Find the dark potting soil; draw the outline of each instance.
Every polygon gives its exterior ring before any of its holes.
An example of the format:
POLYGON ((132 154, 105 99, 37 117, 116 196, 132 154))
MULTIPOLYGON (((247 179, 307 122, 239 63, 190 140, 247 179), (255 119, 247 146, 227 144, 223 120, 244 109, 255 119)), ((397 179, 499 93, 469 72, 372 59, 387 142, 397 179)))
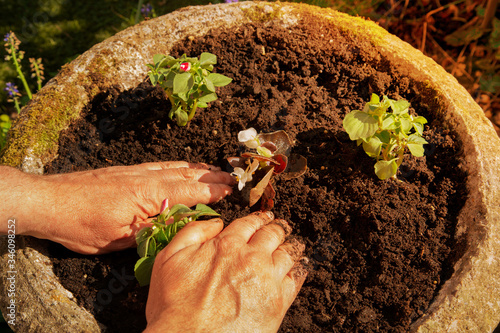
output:
MULTIPOLYGON (((301 25, 291 28, 251 24, 228 30, 215 30, 202 37, 183 40, 173 48, 171 55, 197 56, 205 51, 218 55, 217 71, 235 79, 231 84, 218 90, 219 99, 206 109, 200 109, 188 127, 178 128, 167 116, 170 105, 163 92, 146 80, 136 88, 122 93, 112 89, 96 97, 82 119, 75 122, 60 138, 59 157, 46 167, 46 173, 59 173, 164 160, 181 160, 212 163, 230 171, 225 158, 239 155, 243 148, 237 141, 237 132, 252 126, 262 133, 284 129, 295 141, 293 152, 307 157, 309 170, 302 177, 290 180, 277 179, 274 214, 291 222, 296 236, 306 243, 306 255, 310 258, 311 270, 299 295, 284 319, 281 332, 404 332, 426 310, 444 282, 452 275, 454 263, 464 252, 462 241, 455 239, 456 218, 466 198, 466 174, 461 166, 460 143, 453 132, 445 128, 435 109, 433 96, 426 95, 423 85, 408 78, 406 68, 396 69, 368 43, 304 16, 301 25), (373 162, 342 129, 342 120, 349 110, 361 109, 370 98, 371 93, 384 94, 394 99, 404 98, 411 102, 412 113, 424 116, 430 121, 423 134, 428 143, 424 157, 416 158, 408 155, 398 174, 399 180, 380 181, 374 174, 373 162)), ((82 256, 53 245, 54 269, 64 286, 111 332, 139 331, 145 327, 144 311, 148 288, 140 288, 133 278, 133 266, 138 257, 134 249, 102 256, 82 256)), ((252 211, 242 203, 236 189, 235 194, 212 206, 227 223, 252 211)))

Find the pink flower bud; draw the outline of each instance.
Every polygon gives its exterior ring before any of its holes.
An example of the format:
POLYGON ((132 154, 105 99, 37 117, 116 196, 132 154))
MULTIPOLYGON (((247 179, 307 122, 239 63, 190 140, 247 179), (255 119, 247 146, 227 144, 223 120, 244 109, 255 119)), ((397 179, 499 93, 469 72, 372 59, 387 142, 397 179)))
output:
POLYGON ((191 66, 192 65, 188 62, 185 62, 180 64, 180 69, 183 71, 188 72, 190 70, 191 66))
POLYGON ((167 198, 163 200, 161 206, 160 210, 160 214, 163 213, 167 208, 168 210, 168 198, 167 198))

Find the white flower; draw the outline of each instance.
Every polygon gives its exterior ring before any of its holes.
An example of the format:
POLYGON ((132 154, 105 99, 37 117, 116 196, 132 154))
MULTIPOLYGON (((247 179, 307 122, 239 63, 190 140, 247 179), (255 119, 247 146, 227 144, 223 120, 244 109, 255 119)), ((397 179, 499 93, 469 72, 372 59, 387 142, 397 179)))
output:
POLYGON ((255 160, 244 170, 239 167, 235 167, 231 175, 236 176, 236 178, 238 182, 238 189, 241 191, 247 182, 253 181, 252 180, 252 175, 259 166, 259 161, 255 160))
POLYGON ((257 131, 253 128, 249 128, 238 133, 238 141, 243 143, 249 148, 255 149, 256 148, 260 146, 260 142, 257 136, 257 131))

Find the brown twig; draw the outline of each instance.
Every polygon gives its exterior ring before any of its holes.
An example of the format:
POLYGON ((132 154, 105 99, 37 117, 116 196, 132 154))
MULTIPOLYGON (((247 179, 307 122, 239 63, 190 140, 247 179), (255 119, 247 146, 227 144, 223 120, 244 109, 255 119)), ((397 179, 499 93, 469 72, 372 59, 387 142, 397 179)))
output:
POLYGON ((481 29, 489 29, 493 18, 495 16, 496 10, 498 4, 498 0, 488 0, 487 6, 485 11, 485 15, 483 21, 481 25, 481 29))
MULTIPOLYGON (((456 61, 443 49, 431 35, 428 35, 429 38, 437 49, 441 51, 446 58, 452 62, 454 66, 456 66, 458 65, 456 61)), ((474 81, 473 77, 466 71, 464 73, 467 77, 469 80, 474 81)))

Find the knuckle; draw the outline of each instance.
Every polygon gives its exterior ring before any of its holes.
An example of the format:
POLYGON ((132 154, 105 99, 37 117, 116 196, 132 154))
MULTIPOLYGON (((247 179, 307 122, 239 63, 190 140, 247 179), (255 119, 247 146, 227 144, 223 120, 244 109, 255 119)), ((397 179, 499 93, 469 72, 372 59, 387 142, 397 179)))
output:
POLYGON ((243 259, 245 263, 246 264, 250 266, 250 267, 261 266, 260 264, 262 263, 262 253, 261 253, 257 251, 249 251, 244 254, 243 259))
POLYGON ((219 253, 229 253, 234 251, 237 247, 240 240, 239 238, 231 235, 227 235, 229 236, 224 236, 217 239, 217 249, 219 253))

